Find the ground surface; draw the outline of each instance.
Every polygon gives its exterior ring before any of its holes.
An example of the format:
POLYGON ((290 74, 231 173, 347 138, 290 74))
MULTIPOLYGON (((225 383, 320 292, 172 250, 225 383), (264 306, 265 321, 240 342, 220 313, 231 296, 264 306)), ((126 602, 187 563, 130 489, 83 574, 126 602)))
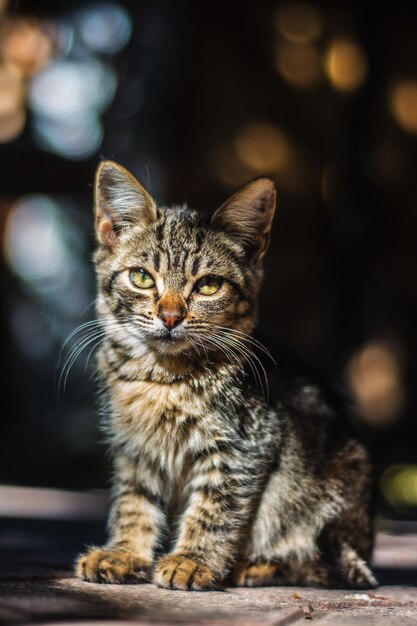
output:
POLYGON ((75 623, 79 626, 104 623, 113 626, 131 623, 145 625, 200 624, 206 626, 232 625, 236 626, 305 624, 307 619, 318 625, 346 626, 351 625, 400 626, 417 625, 417 523, 400 523, 388 525, 379 533, 375 552, 374 565, 382 586, 370 593, 341 590, 319 590, 291 587, 252 589, 229 589, 219 592, 198 593, 162 590, 152 585, 105 586, 80 582, 73 577, 70 563, 85 543, 100 542, 104 528, 100 513, 95 522, 90 516, 82 521, 65 510, 62 519, 31 519, 26 515, 14 518, 7 512, 2 511, 0 490, 0 514, 7 515, 0 520, 0 624, 66 624, 75 623))

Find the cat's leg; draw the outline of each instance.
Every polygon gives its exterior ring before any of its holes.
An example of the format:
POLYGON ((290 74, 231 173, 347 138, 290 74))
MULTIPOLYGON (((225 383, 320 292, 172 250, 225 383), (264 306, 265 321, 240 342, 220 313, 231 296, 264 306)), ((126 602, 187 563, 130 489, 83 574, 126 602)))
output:
MULTIPOLYGON (((373 533, 370 517, 363 502, 357 502, 357 508, 346 511, 335 520, 325 525, 317 538, 310 537, 316 542, 316 548, 306 557, 293 558, 280 556, 279 545, 276 554, 268 559, 260 557, 237 566, 233 573, 233 583, 240 586, 293 585, 323 587, 365 589, 374 588, 378 584, 368 564, 372 549, 373 533)), ((286 538, 286 543, 291 547, 291 535, 286 538)), ((296 552, 297 546, 295 542, 291 551, 296 552)), ((297 537, 296 531, 292 537, 297 537)))
POLYGON ((243 531, 250 520, 253 502, 256 497, 256 477, 252 472, 251 463, 235 454, 213 448, 204 450, 194 465, 193 474, 189 486, 189 504, 183 515, 179 529, 179 534, 172 553, 165 556, 157 563, 154 574, 154 581, 160 586, 173 589, 192 590, 204 590, 218 588, 222 583, 236 557, 237 548, 243 531))
POLYGON ((159 477, 146 464, 133 461, 124 456, 116 458, 114 499, 109 518, 110 539, 102 548, 93 547, 79 557, 76 564, 77 575, 84 580, 92 582, 109 583, 140 583, 150 580, 155 548, 157 548, 166 529, 166 516, 163 505, 159 477))
POLYGON ((277 585, 277 579, 279 568, 279 564, 271 560, 261 559, 258 561, 239 561, 234 567, 229 578, 232 585, 244 587, 249 587, 270 586, 277 585))
POLYGON ((322 534, 318 541, 320 547, 315 554, 309 556, 306 560, 287 557, 258 558, 241 562, 234 567, 231 578, 233 584, 240 586, 297 585, 305 586, 343 588, 366 589, 375 588, 378 584, 367 562, 369 558, 371 545, 371 533, 366 531, 366 524, 370 525, 369 521, 363 526, 358 526, 353 530, 350 521, 356 519, 354 515, 345 515, 349 520, 348 524, 342 525, 338 522, 333 523, 323 529, 322 534))
POLYGON ((346 512, 344 517, 328 525, 324 530, 320 541, 323 552, 333 564, 335 586, 359 589, 375 588, 378 584, 372 572, 368 563, 372 550, 373 534, 369 517, 359 506, 354 512, 346 512))
POLYGON ((262 585, 271 583, 281 585, 307 585, 323 587, 368 589, 376 586, 377 582, 368 564, 372 551, 374 534, 369 509, 371 485, 369 464, 365 451, 357 442, 348 441, 330 460, 324 469, 321 484, 312 482, 309 476, 303 478, 302 471, 298 475, 298 490, 285 489, 285 473, 279 473, 272 478, 262 500, 253 529, 247 564, 237 573, 236 584, 262 585), (302 493, 305 502, 296 501, 297 493, 302 493))
MULTIPOLYGON (((374 539, 374 531, 370 511, 371 494, 372 490, 372 474, 368 456, 362 446, 355 441, 349 440, 331 460, 327 469, 328 474, 336 476, 342 483, 342 489, 344 504, 343 510, 339 512, 335 518, 325 525, 318 541, 323 554, 331 561, 334 566, 335 584, 341 587, 364 589, 374 588, 378 585, 368 563, 371 557, 374 539)), ((332 493, 329 488, 328 492, 332 498, 332 493)))
POLYGON ((346 513, 343 522, 338 520, 329 524, 323 530, 317 541, 318 545, 317 551, 306 559, 277 556, 279 552, 274 556, 268 558, 260 556, 241 562, 234 567, 231 576, 231 583, 240 586, 297 585, 305 586, 364 589, 375 588, 378 584, 367 562, 371 553, 372 541, 372 533, 370 521, 362 515, 362 524, 358 525, 358 514, 346 513))
POLYGON ((340 553, 337 562, 337 573, 341 580, 341 585, 349 588, 360 589, 367 589, 378 587, 378 582, 372 572, 367 562, 360 556, 355 548, 347 542, 342 542, 340 549, 340 553))
POLYGON ((232 584, 239 586, 257 587, 264 586, 277 586, 294 585, 318 587, 329 587, 332 577, 331 567, 320 559, 319 554, 303 563, 296 559, 288 558, 284 560, 276 559, 260 559, 255 562, 241 562, 233 569, 231 579, 232 584))

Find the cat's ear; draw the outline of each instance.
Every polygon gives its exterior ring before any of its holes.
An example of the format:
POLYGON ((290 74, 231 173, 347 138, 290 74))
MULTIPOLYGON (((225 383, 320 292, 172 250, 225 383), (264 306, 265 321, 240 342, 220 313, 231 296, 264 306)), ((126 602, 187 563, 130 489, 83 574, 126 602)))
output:
POLYGON ((157 208, 152 198, 131 173, 118 164, 111 161, 102 161, 97 169, 95 180, 95 225, 98 242, 103 246, 112 247, 116 243, 118 235, 124 229, 133 225, 145 228, 157 219, 157 208))
POLYGON ((215 228, 223 230, 239 240, 256 260, 260 260, 266 252, 269 242, 271 225, 275 210, 276 202, 276 190, 274 182, 267 178, 260 178, 246 185, 225 202, 215 213, 210 224, 215 228))

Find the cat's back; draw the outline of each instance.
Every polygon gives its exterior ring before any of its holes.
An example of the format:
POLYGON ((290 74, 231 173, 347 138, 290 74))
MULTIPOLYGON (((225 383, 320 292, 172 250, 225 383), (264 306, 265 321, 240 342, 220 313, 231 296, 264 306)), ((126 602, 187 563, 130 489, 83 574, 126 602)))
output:
MULTIPOLYGON (((347 396, 332 387, 326 380, 282 343, 259 331, 254 337, 266 347, 272 358, 264 356, 262 360, 267 385, 260 385, 253 373, 249 371, 248 376, 251 381, 247 393, 248 397, 257 396, 260 402, 264 402, 273 409, 281 429, 296 437, 305 455, 316 458, 344 446, 347 441, 355 439, 357 435, 354 431, 351 413, 351 402, 347 396)), ((282 439, 285 445, 285 434, 282 439)))

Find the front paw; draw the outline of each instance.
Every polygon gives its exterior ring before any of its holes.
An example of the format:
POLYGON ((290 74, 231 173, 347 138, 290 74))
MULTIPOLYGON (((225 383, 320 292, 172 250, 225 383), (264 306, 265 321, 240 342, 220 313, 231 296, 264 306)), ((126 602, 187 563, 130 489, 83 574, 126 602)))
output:
POLYGON ((129 553, 115 549, 107 549, 93 548, 86 553, 79 556, 76 565, 76 573, 84 581, 99 583, 109 583, 124 584, 141 583, 150 581, 151 570, 152 564, 129 553))
POLYGON ((219 588, 219 582, 218 578, 215 574, 207 565, 203 563, 183 555, 173 553, 161 558, 157 564, 154 574, 154 581, 158 586, 171 589, 184 590, 194 590, 198 591, 209 590, 219 588))

